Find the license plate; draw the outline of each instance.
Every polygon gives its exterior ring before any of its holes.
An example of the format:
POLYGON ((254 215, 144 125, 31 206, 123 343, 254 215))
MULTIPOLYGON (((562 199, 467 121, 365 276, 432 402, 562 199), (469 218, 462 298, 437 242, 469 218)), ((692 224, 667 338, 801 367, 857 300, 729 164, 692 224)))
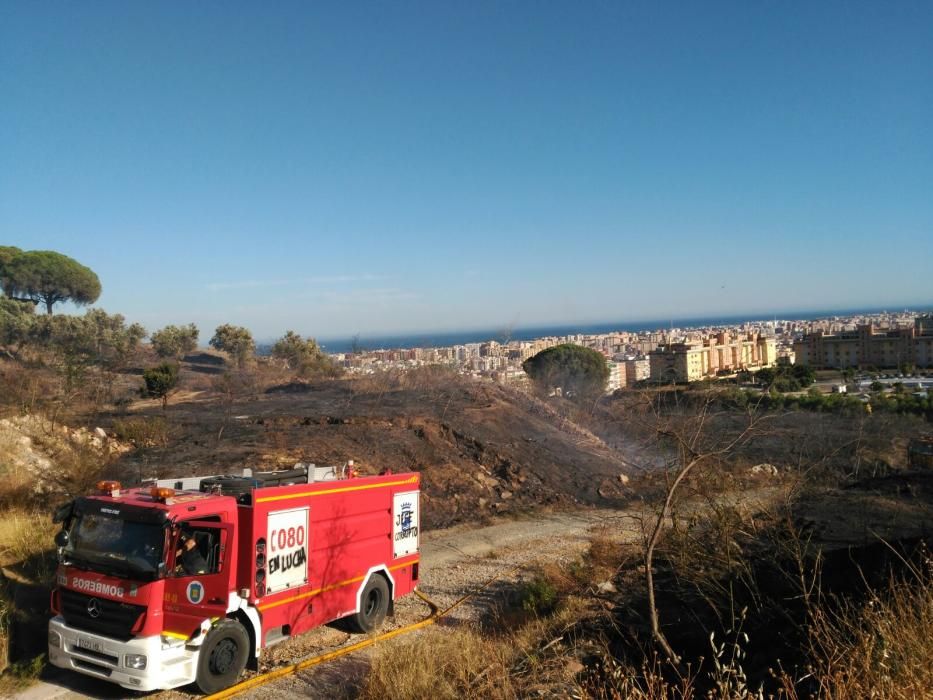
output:
POLYGON ((103 646, 101 642, 92 639, 79 637, 77 643, 78 648, 85 649, 100 653, 103 653, 103 646))

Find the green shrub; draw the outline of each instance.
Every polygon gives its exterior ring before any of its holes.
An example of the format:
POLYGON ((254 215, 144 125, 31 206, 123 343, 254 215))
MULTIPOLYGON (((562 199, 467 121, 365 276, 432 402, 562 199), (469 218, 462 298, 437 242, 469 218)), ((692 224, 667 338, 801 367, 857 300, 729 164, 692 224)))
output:
POLYGON ((24 689, 39 679, 47 663, 46 654, 42 655, 10 665, 0 678, 0 692, 5 696, 24 689))
POLYGON ((178 380, 179 366, 176 364, 166 362, 147 370, 143 374, 143 378, 144 384, 141 390, 142 396, 161 398, 163 409, 166 406, 168 394, 175 388, 178 380))
POLYGON ((112 431, 118 440, 129 442, 138 448, 143 447, 167 446, 169 436, 169 428, 165 419, 161 417, 131 417, 124 419, 117 419, 113 422, 112 431))
POLYGON ((809 386, 815 381, 815 374, 812 368, 805 365, 779 365, 772 368, 765 368, 759 371, 754 375, 757 382, 762 385, 772 387, 781 392, 796 391, 809 386))
POLYGON ((558 599, 558 591, 554 584, 542 575, 536 575, 533 579, 525 583, 519 593, 519 598, 522 609, 527 612, 542 615, 550 614, 555 609, 558 599))

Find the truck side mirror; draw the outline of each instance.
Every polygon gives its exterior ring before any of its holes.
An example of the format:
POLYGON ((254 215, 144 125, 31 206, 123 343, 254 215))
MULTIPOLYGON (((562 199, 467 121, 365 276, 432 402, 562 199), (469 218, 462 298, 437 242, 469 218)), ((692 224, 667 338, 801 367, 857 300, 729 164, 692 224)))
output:
POLYGON ((55 536, 54 540, 56 545, 59 547, 63 547, 67 546, 70 540, 68 532, 65 530, 60 530, 55 536))
POLYGON ((69 501, 55 509, 52 520, 54 524, 62 523, 69 519, 72 515, 74 507, 74 501, 69 501))

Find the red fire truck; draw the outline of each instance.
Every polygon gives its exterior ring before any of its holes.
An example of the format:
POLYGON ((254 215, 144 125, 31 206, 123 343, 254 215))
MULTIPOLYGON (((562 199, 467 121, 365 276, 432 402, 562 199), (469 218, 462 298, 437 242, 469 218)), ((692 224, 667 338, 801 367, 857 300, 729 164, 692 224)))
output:
POLYGON ((74 500, 57 511, 54 518, 63 525, 56 538, 60 559, 48 633, 50 663, 137 690, 166 689, 195 683, 207 694, 234 684, 246 665, 256 666, 262 649, 335 619, 357 632, 368 632, 380 627, 394 600, 414 590, 419 578, 419 474, 411 473, 358 477, 349 464, 342 469, 301 465, 289 471, 155 482, 154 486, 124 489, 115 481, 100 482, 96 494, 74 500))

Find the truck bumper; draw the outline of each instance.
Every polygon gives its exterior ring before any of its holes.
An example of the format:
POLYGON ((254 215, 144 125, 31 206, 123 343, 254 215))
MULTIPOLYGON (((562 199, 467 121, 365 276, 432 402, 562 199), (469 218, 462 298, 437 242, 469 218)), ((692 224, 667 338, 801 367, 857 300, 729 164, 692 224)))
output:
POLYGON ((187 685, 195 680, 197 665, 198 648, 187 648, 183 642, 164 643, 160 635, 132 639, 125 642, 69 627, 60 615, 49 621, 49 661, 55 666, 71 670, 114 683, 129 689, 144 691, 166 689, 187 685), (146 656, 145 668, 134 668, 127 665, 127 655, 146 656))

